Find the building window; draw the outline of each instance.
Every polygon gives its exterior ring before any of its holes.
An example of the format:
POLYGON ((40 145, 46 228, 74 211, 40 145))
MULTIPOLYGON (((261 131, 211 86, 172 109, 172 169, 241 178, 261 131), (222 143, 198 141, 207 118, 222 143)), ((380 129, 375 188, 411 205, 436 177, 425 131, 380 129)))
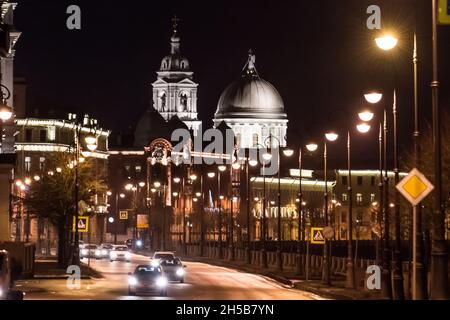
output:
POLYGON ((48 129, 48 133, 47 137, 49 141, 55 141, 56 139, 56 128, 54 127, 49 127, 48 129))
POLYGON ((127 174, 128 176, 130 173, 131 166, 129 165, 125 165, 124 167, 127 174))
POLYGON ((371 203, 375 202, 376 197, 375 194, 371 194, 371 203))
POLYGON ((138 175, 139 174, 142 172, 142 166, 135 166, 135 171, 138 175))
POLYGON ((342 196, 342 202, 347 202, 348 200, 348 194, 347 193, 343 193, 342 196))
POLYGON ((375 186, 375 178, 373 175, 371 178, 371 186, 375 186))
POLYGON ((31 170, 31 157, 25 157, 25 170, 26 172, 30 172, 31 170))
POLYGON ((346 223, 347 221, 347 213, 346 211, 342 211, 341 214, 341 221, 342 223, 346 223))
POLYGON ((359 193, 356 195, 356 199, 357 205, 361 205, 363 201, 363 197, 361 193, 360 195, 359 193))
POLYGON ((39 167, 40 171, 44 171, 45 169, 45 164, 46 158, 44 157, 40 157, 39 167))
POLYGON ((258 134, 253 134, 252 141, 253 139, 253 147, 257 147, 259 143, 259 138, 258 134))
POLYGON ((40 133, 39 140, 42 144, 43 143, 47 141, 47 130, 40 130, 40 133))
POLYGON ((25 142, 32 142, 32 129, 26 129, 25 132, 25 142))
POLYGON ((363 177, 362 176, 358 176, 357 179, 357 183, 360 187, 363 183, 363 177))
POLYGON ((347 176, 342 176, 342 183, 343 185, 347 185, 348 183, 348 181, 347 176))

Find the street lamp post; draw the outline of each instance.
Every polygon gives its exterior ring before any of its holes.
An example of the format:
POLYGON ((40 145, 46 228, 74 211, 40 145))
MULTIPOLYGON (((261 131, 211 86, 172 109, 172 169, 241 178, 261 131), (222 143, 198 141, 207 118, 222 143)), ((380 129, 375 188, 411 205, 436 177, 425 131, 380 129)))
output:
MULTIPOLYGON (((333 142, 338 139, 338 135, 331 132, 326 134, 325 133, 324 144, 323 160, 324 164, 324 180, 325 184, 324 203, 324 210, 325 226, 328 227, 328 196, 327 169, 328 171, 327 164, 327 141, 333 142)), ((331 285, 330 269, 330 265, 329 260, 330 260, 329 253, 330 255, 329 248, 329 241, 325 240, 323 255, 322 278, 322 282, 326 285, 331 285)))
POLYGON ((217 174, 218 181, 217 179, 218 187, 218 236, 219 256, 220 259, 223 259, 223 253, 222 232, 223 225, 222 212, 222 205, 221 184, 221 173, 225 171, 226 171, 226 166, 222 165, 218 167, 218 176, 217 174))

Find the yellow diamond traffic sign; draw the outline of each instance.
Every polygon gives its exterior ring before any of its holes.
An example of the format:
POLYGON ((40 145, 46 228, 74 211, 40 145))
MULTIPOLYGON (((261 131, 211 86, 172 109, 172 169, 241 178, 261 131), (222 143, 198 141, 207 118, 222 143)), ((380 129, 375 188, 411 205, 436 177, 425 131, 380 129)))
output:
POLYGON ((419 171, 415 168, 396 186, 397 190, 414 206, 418 204, 435 188, 428 179, 419 171))

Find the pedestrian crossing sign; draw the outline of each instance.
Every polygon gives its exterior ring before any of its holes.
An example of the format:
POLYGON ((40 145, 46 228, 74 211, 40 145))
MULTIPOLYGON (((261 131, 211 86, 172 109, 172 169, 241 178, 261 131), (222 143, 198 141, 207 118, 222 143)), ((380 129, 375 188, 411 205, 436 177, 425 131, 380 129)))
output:
MULTIPOLYGON (((89 217, 80 216, 79 218, 78 216, 78 232, 81 233, 88 233, 89 229, 89 217)), ((73 227, 72 231, 75 232, 76 232, 76 219, 74 216, 73 221, 73 227)))
POLYGON ((450 0, 439 0, 438 15, 438 23, 441 24, 445 24, 450 25, 450 0))
POLYGON ((325 238, 323 232, 324 232, 324 228, 311 228, 311 244, 325 244, 325 238))
POLYGON ((119 214, 120 220, 127 220, 128 218, 128 211, 124 210, 125 211, 120 211, 119 214))

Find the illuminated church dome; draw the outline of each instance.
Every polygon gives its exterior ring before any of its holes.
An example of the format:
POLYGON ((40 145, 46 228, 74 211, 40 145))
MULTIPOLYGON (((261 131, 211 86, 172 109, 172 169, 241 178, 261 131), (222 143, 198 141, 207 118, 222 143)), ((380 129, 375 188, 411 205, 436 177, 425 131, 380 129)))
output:
POLYGON ((226 88, 219 99, 217 110, 215 114, 214 123, 216 127, 223 121, 234 131, 236 137, 237 145, 242 148, 247 148, 256 147, 261 144, 271 135, 275 138, 272 143, 277 144, 276 139, 278 139, 283 147, 286 143, 285 139, 287 128, 287 115, 284 110, 284 104, 280 95, 274 86, 267 81, 260 78, 255 67, 255 57, 250 50, 248 61, 244 68, 241 78, 235 81, 226 88))

